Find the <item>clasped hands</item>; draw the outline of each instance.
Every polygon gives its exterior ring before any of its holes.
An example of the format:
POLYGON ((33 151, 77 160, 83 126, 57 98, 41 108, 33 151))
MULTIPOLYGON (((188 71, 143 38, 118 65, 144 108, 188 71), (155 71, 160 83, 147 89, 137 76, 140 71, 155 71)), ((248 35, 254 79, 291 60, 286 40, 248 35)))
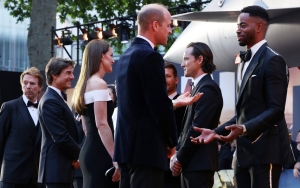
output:
POLYGON ((224 142, 229 142, 233 140, 243 133, 243 129, 242 125, 236 125, 237 124, 233 125, 227 126, 224 128, 227 130, 231 130, 231 132, 226 136, 219 135, 214 131, 209 129, 194 127, 194 130, 203 133, 197 137, 190 137, 192 143, 200 145, 201 144, 207 144, 214 140, 215 139, 217 139, 224 142))
POLYGON ((182 167, 181 163, 177 160, 176 154, 175 154, 171 157, 170 162, 170 170, 172 171, 172 175, 175 176, 179 176, 181 173, 182 167))

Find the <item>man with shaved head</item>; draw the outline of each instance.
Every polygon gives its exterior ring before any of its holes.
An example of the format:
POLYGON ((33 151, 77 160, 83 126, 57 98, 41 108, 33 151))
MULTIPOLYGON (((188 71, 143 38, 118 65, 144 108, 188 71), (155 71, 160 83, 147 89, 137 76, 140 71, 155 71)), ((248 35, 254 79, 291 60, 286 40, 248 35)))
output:
POLYGON ((177 135, 176 126, 173 109, 180 106, 190 104, 200 97, 198 94, 194 99, 185 95, 172 102, 168 97, 166 87, 164 64, 161 54, 155 51, 154 46, 167 44, 168 36, 171 32, 171 16, 167 9, 163 6, 158 4, 150 4, 144 6, 139 13, 137 18, 138 24, 138 36, 132 41, 131 45, 123 54, 120 58, 116 66, 116 83, 118 87, 117 93, 118 99, 118 112, 115 141, 115 150, 114 161, 118 161, 121 172, 121 178, 120 187, 125 188, 129 187, 134 188, 152 187, 159 188, 163 187, 164 171, 168 169, 167 151, 171 151, 177 145, 177 135))

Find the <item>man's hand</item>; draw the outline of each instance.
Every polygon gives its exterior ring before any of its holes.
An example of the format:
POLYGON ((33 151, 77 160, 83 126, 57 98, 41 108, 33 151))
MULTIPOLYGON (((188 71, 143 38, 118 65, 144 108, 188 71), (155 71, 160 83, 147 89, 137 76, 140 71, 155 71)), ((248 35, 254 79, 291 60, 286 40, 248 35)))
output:
POLYGON ((112 177, 112 181, 114 182, 118 182, 120 179, 120 172, 118 167, 118 163, 117 162, 113 162, 113 166, 115 167, 115 171, 112 177))
POLYGON ((194 127, 194 130, 202 133, 201 135, 195 138, 191 137, 190 138, 192 143, 200 145, 198 144, 207 144, 211 142, 215 139, 216 134, 215 131, 209 129, 194 127))
POLYGON ((75 169, 79 169, 80 167, 79 160, 74 160, 72 163, 72 165, 74 168, 75 169))
POLYGON ((172 171, 172 175, 175 176, 179 176, 181 174, 181 170, 182 166, 180 162, 177 160, 176 155, 175 153, 171 158, 170 163, 170 170, 172 171))
POLYGON ((199 100, 200 98, 203 94, 204 93, 197 93, 195 96, 191 97, 189 92, 185 92, 187 93, 182 94, 176 99, 173 101, 173 106, 175 109, 180 107, 190 105, 199 100))
POLYGON ((177 148, 174 147, 170 149, 171 148, 167 147, 167 157, 170 158, 175 154, 175 149, 177 148))
POLYGON ((293 173, 295 178, 297 179, 300 175, 300 162, 297 162, 294 166, 293 173))
POLYGON ((219 140, 224 142, 228 142, 232 141, 236 138, 243 133, 243 126, 241 125, 229 125, 231 126, 226 126, 225 129, 227 130, 231 130, 231 132, 226 136, 216 135, 215 138, 219 140))

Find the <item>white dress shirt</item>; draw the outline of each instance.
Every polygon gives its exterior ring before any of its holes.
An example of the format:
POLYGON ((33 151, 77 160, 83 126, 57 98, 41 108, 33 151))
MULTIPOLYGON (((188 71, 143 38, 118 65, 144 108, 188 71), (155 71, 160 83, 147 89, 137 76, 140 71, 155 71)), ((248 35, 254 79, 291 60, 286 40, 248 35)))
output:
MULTIPOLYGON (((38 122, 38 109, 32 106, 28 107, 27 108, 35 124, 36 126, 38 122)), ((23 96, 23 102, 24 100, 26 107, 29 100, 23 93, 22 98, 23 96)), ((33 103, 37 103, 37 99, 36 101, 33 103)))

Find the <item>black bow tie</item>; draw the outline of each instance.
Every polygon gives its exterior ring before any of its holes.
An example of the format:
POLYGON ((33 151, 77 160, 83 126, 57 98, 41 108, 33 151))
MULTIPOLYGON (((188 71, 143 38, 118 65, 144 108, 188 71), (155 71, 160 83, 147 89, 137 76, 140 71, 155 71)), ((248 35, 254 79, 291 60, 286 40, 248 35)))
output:
POLYGON ((243 62, 247 62, 248 61, 251 59, 251 49, 246 50, 248 51, 240 51, 240 57, 243 62))
POLYGON ((38 103, 33 103, 30 101, 27 102, 27 107, 33 106, 31 107, 37 108, 38 107, 38 103))
POLYGON ((62 96, 65 101, 67 101, 67 94, 63 92, 61 92, 62 96))

